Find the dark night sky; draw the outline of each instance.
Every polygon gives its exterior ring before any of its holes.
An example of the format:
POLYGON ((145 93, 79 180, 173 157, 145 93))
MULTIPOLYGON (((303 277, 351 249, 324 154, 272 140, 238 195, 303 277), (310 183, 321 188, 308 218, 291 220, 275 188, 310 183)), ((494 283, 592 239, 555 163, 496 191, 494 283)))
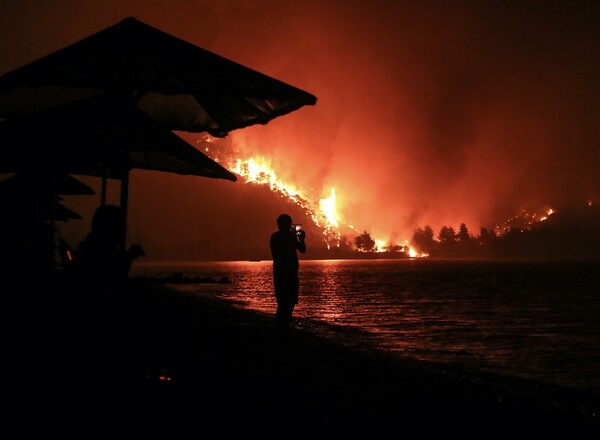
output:
MULTIPOLYGON (((265 157, 283 180, 301 188, 317 202, 335 187, 341 221, 372 233, 375 238, 402 241, 410 237, 415 227, 467 224, 472 234, 527 209, 537 211, 600 198, 599 128, 600 124, 600 3, 593 1, 250 1, 237 0, 195 1, 36 1, 0 2, 0 73, 8 72, 131 16, 171 34, 312 93, 318 98, 317 106, 304 108, 264 125, 231 132, 226 141, 242 158, 265 157)), ((304 222, 304 213, 264 187, 236 182, 134 170, 130 190, 129 240, 143 243, 150 258, 264 258, 277 215, 287 209, 304 222)), ((76 245, 89 225, 89 217, 100 198, 68 198, 66 205, 85 215, 87 219, 59 224, 59 233, 76 245)), ((192 143, 202 135, 183 135, 192 143)))

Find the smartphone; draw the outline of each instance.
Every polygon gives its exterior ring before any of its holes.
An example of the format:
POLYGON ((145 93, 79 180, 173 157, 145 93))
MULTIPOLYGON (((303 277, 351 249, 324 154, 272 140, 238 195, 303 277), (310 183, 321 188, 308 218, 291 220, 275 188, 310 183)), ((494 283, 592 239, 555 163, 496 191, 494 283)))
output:
POLYGON ((302 229, 302 225, 301 224, 297 224, 293 227, 295 227, 296 235, 300 235, 299 234, 302 229))

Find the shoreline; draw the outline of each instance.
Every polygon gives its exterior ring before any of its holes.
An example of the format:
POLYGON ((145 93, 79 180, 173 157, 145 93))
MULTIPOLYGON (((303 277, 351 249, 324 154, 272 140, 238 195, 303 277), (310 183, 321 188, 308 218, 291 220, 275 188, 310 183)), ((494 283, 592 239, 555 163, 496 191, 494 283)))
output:
MULTIPOLYGON (((515 378, 477 370, 467 371, 462 367, 408 358, 376 348, 357 346, 350 343, 341 343, 309 332, 311 331, 295 328, 290 347, 284 349, 298 349, 298 352, 286 353, 293 357, 300 356, 297 360, 300 364, 307 361, 312 355, 311 351, 326 351, 332 355, 326 361, 335 364, 340 364, 340 358, 352 358, 365 367, 369 364, 388 372, 393 376, 409 372, 417 376, 422 375, 436 380, 453 382, 452 386, 464 385, 492 399, 497 398, 499 403, 503 401, 508 405, 515 404, 534 407, 543 412, 555 413, 554 416, 579 419, 583 422, 597 423, 596 409, 600 409, 600 396, 595 396, 570 388, 540 384, 524 378, 515 378)), ((170 291, 167 295, 179 295, 184 301, 207 310, 201 311, 197 309, 189 312, 193 327, 197 324, 196 318, 202 315, 200 332, 217 327, 225 327, 231 330, 241 332, 253 328, 262 339, 263 349, 272 351, 275 356, 282 353, 275 353, 279 348, 274 336, 273 317, 265 313, 236 306, 233 302, 209 296, 200 296, 179 291, 170 291)), ((344 368, 353 375, 352 365, 346 363, 344 368)), ((355 383, 361 387, 368 386, 368 381, 355 383)), ((379 370, 374 369, 371 374, 374 381, 379 370)))
POLYGON ((578 401, 578 395, 562 395, 564 402, 551 401, 538 387, 516 388, 511 381, 485 374, 474 375, 429 363, 399 358, 375 351, 353 349, 296 328, 285 342, 274 333, 271 317, 259 312, 238 308, 222 299, 187 294, 162 285, 136 282, 134 286, 143 299, 150 325, 147 332, 132 331, 138 339, 123 340, 122 331, 114 338, 74 331, 87 318, 77 316, 70 298, 58 306, 38 311, 43 315, 52 312, 51 319, 43 325, 44 335, 31 335, 41 352, 28 360, 22 373, 31 392, 39 393, 40 414, 49 425, 62 430, 85 424, 106 428, 125 427, 141 432, 204 432, 209 427, 230 432, 257 432, 268 438, 293 438, 301 433, 372 433, 386 431, 426 438, 433 436, 455 434, 465 438, 481 438, 482 432, 553 434, 564 432, 570 435, 600 432, 599 416, 590 413, 590 406, 599 403, 578 401), (127 362, 141 347, 144 353, 142 362, 127 362), (39 376, 38 359, 45 359, 45 375, 39 376), (57 409, 58 395, 66 399, 57 409))

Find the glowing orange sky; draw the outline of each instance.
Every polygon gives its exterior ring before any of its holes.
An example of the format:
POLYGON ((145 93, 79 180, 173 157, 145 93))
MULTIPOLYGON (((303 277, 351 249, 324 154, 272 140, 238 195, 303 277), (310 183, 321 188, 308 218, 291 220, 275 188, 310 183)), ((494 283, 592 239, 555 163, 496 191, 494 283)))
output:
MULTIPOLYGON (((443 224, 457 228, 463 221, 474 234, 525 209, 538 210, 580 200, 598 200, 600 190, 599 123, 600 118, 599 7, 596 2, 517 1, 513 2, 293 1, 95 1, 93 8, 70 1, 55 1, 48 5, 28 0, 0 5, 1 46, 0 73, 8 72, 131 16, 171 34, 312 93, 319 99, 315 107, 306 107, 261 126, 231 132, 226 141, 245 156, 268 156, 283 178, 315 194, 318 200, 335 187, 342 220, 378 237, 400 241, 410 237, 414 228, 430 224, 436 233, 443 224)), ((284 210, 295 209, 264 189, 226 181, 134 171, 131 178, 129 240, 143 242, 150 258, 246 258, 264 254, 275 217, 284 210)), ((89 224, 86 220, 60 225, 61 233, 75 244, 89 224)), ((85 215, 97 205, 98 199, 69 198, 68 206, 85 215)), ((184 135, 191 143, 202 135, 184 135)))

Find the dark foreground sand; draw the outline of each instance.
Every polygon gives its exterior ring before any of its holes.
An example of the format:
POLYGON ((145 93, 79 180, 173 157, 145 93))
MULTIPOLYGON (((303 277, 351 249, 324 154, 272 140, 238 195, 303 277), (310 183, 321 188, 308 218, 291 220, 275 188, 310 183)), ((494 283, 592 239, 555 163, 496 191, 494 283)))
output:
POLYGON ((16 303, 18 323, 12 326, 9 356, 5 362, 5 378, 11 392, 3 394, 8 405, 7 420, 17 426, 18 438, 51 434, 88 439, 97 435, 178 438, 216 438, 242 435, 263 438, 381 438, 509 438, 532 434, 536 437, 564 435, 568 438, 599 438, 600 425, 594 411, 598 403, 590 397, 484 375, 466 374, 419 362, 393 359, 388 355, 343 347, 295 329, 285 340, 274 334, 272 317, 234 308, 226 302, 181 294, 159 285, 136 285, 146 305, 137 316, 150 325, 146 332, 140 326, 98 331, 91 328, 94 320, 80 310, 70 296, 56 302, 56 295, 41 291, 38 296, 16 303))

